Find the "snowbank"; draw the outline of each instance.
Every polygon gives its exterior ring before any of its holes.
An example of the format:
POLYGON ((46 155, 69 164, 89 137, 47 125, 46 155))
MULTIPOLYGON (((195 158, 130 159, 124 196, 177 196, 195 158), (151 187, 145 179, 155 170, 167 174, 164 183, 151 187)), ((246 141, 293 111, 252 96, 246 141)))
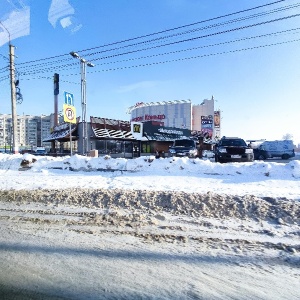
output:
POLYGON ((134 299, 300 299, 299 289, 300 243, 299 239, 300 207, 299 160, 286 163, 259 162, 240 164, 225 164, 213 163, 207 160, 138 158, 133 160, 113 159, 109 157, 93 158, 76 156, 59 158, 12 155, 0 155, 0 266, 0 298, 11 299, 134 299))

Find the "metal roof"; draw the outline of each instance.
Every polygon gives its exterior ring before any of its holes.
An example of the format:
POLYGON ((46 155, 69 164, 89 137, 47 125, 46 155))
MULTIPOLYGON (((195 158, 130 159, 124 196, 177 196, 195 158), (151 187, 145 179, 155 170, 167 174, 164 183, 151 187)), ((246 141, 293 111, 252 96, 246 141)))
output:
POLYGON ((131 133, 131 125, 129 121, 125 121, 110 119, 94 117, 90 117, 91 125, 93 132, 95 137, 99 138, 112 139, 124 139, 135 140, 135 139, 131 133))

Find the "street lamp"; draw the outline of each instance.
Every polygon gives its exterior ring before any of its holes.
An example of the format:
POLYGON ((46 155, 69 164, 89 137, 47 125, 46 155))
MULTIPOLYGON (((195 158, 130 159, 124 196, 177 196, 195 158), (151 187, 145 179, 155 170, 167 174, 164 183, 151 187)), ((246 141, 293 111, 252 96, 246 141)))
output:
POLYGON ((87 138, 88 134, 88 130, 86 120, 86 66, 90 67, 94 67, 94 64, 86 60, 78 55, 78 53, 72 51, 70 54, 72 57, 80 60, 81 70, 81 95, 82 115, 82 151, 83 155, 87 155, 88 142, 87 138))
POLYGON ((15 48, 11 43, 11 35, 9 31, 0 20, 0 26, 6 30, 8 34, 9 44, 9 55, 10 73, 10 77, 11 97, 12 114, 13 130, 13 152, 14 154, 18 153, 19 148, 18 150, 17 133, 17 122, 16 101, 16 95, 15 74, 15 66, 14 62, 15 58, 15 48))

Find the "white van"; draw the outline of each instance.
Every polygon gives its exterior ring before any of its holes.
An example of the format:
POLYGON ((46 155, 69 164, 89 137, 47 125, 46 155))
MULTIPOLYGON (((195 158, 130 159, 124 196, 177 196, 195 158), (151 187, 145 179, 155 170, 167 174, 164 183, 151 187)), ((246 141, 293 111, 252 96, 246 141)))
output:
POLYGON ((259 147, 255 149, 253 149, 254 153, 254 158, 257 159, 263 160, 269 158, 277 158, 288 159, 295 156, 293 141, 291 140, 278 140, 274 141, 265 141, 259 145, 259 147))

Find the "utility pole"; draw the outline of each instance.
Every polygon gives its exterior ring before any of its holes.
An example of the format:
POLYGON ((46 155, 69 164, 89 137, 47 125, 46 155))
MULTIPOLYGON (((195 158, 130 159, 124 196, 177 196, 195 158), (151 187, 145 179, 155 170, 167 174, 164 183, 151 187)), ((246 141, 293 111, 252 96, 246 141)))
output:
POLYGON ((89 132, 86 120, 86 105, 87 107, 86 100, 86 66, 90 67, 94 67, 94 64, 86 60, 78 55, 78 53, 72 51, 70 54, 72 57, 80 60, 81 72, 81 95, 82 115, 82 154, 84 155, 88 155, 89 146, 88 145, 89 140, 88 137, 88 132, 89 132))
POLYGON ((80 60, 81 68, 81 91, 82 111, 82 115, 83 135, 83 154, 86 155, 87 155, 88 149, 88 130, 86 120, 86 63, 84 59, 82 59, 80 60))
POLYGON ((16 101, 16 95, 15 74, 15 66, 14 62, 15 56, 15 47, 9 43, 9 50, 10 70, 10 76, 11 96, 12 117, 12 141, 12 152, 16 155, 19 151, 17 136, 18 136, 17 123, 16 101))
POLYGON ((16 101, 16 96, 15 75, 15 64, 14 66, 15 51, 14 53, 15 48, 13 45, 9 44, 9 49, 10 69, 10 76, 11 96, 12 117, 12 133, 13 141, 12 146, 13 144, 12 151, 16 155, 19 151, 17 137, 18 133, 17 126, 17 122, 16 101))
MULTIPOLYGON (((53 81, 54 85, 54 129, 57 125, 58 127, 58 104, 59 86, 59 75, 58 73, 54 73, 53 81)), ((55 140, 51 142, 51 151, 54 153, 56 153, 56 142, 55 140)))
POLYGON ((15 67, 14 63, 15 55, 14 49, 16 48, 11 44, 11 36, 9 31, 6 27, 1 21, 0 24, 8 33, 9 48, 9 52, 10 72, 10 76, 11 96, 12 116, 12 129, 13 131, 11 135, 13 141, 13 145, 12 152, 15 154, 17 154, 19 150, 18 148, 17 133, 18 135, 17 127, 17 123, 16 102, 16 93, 15 72, 15 67))

